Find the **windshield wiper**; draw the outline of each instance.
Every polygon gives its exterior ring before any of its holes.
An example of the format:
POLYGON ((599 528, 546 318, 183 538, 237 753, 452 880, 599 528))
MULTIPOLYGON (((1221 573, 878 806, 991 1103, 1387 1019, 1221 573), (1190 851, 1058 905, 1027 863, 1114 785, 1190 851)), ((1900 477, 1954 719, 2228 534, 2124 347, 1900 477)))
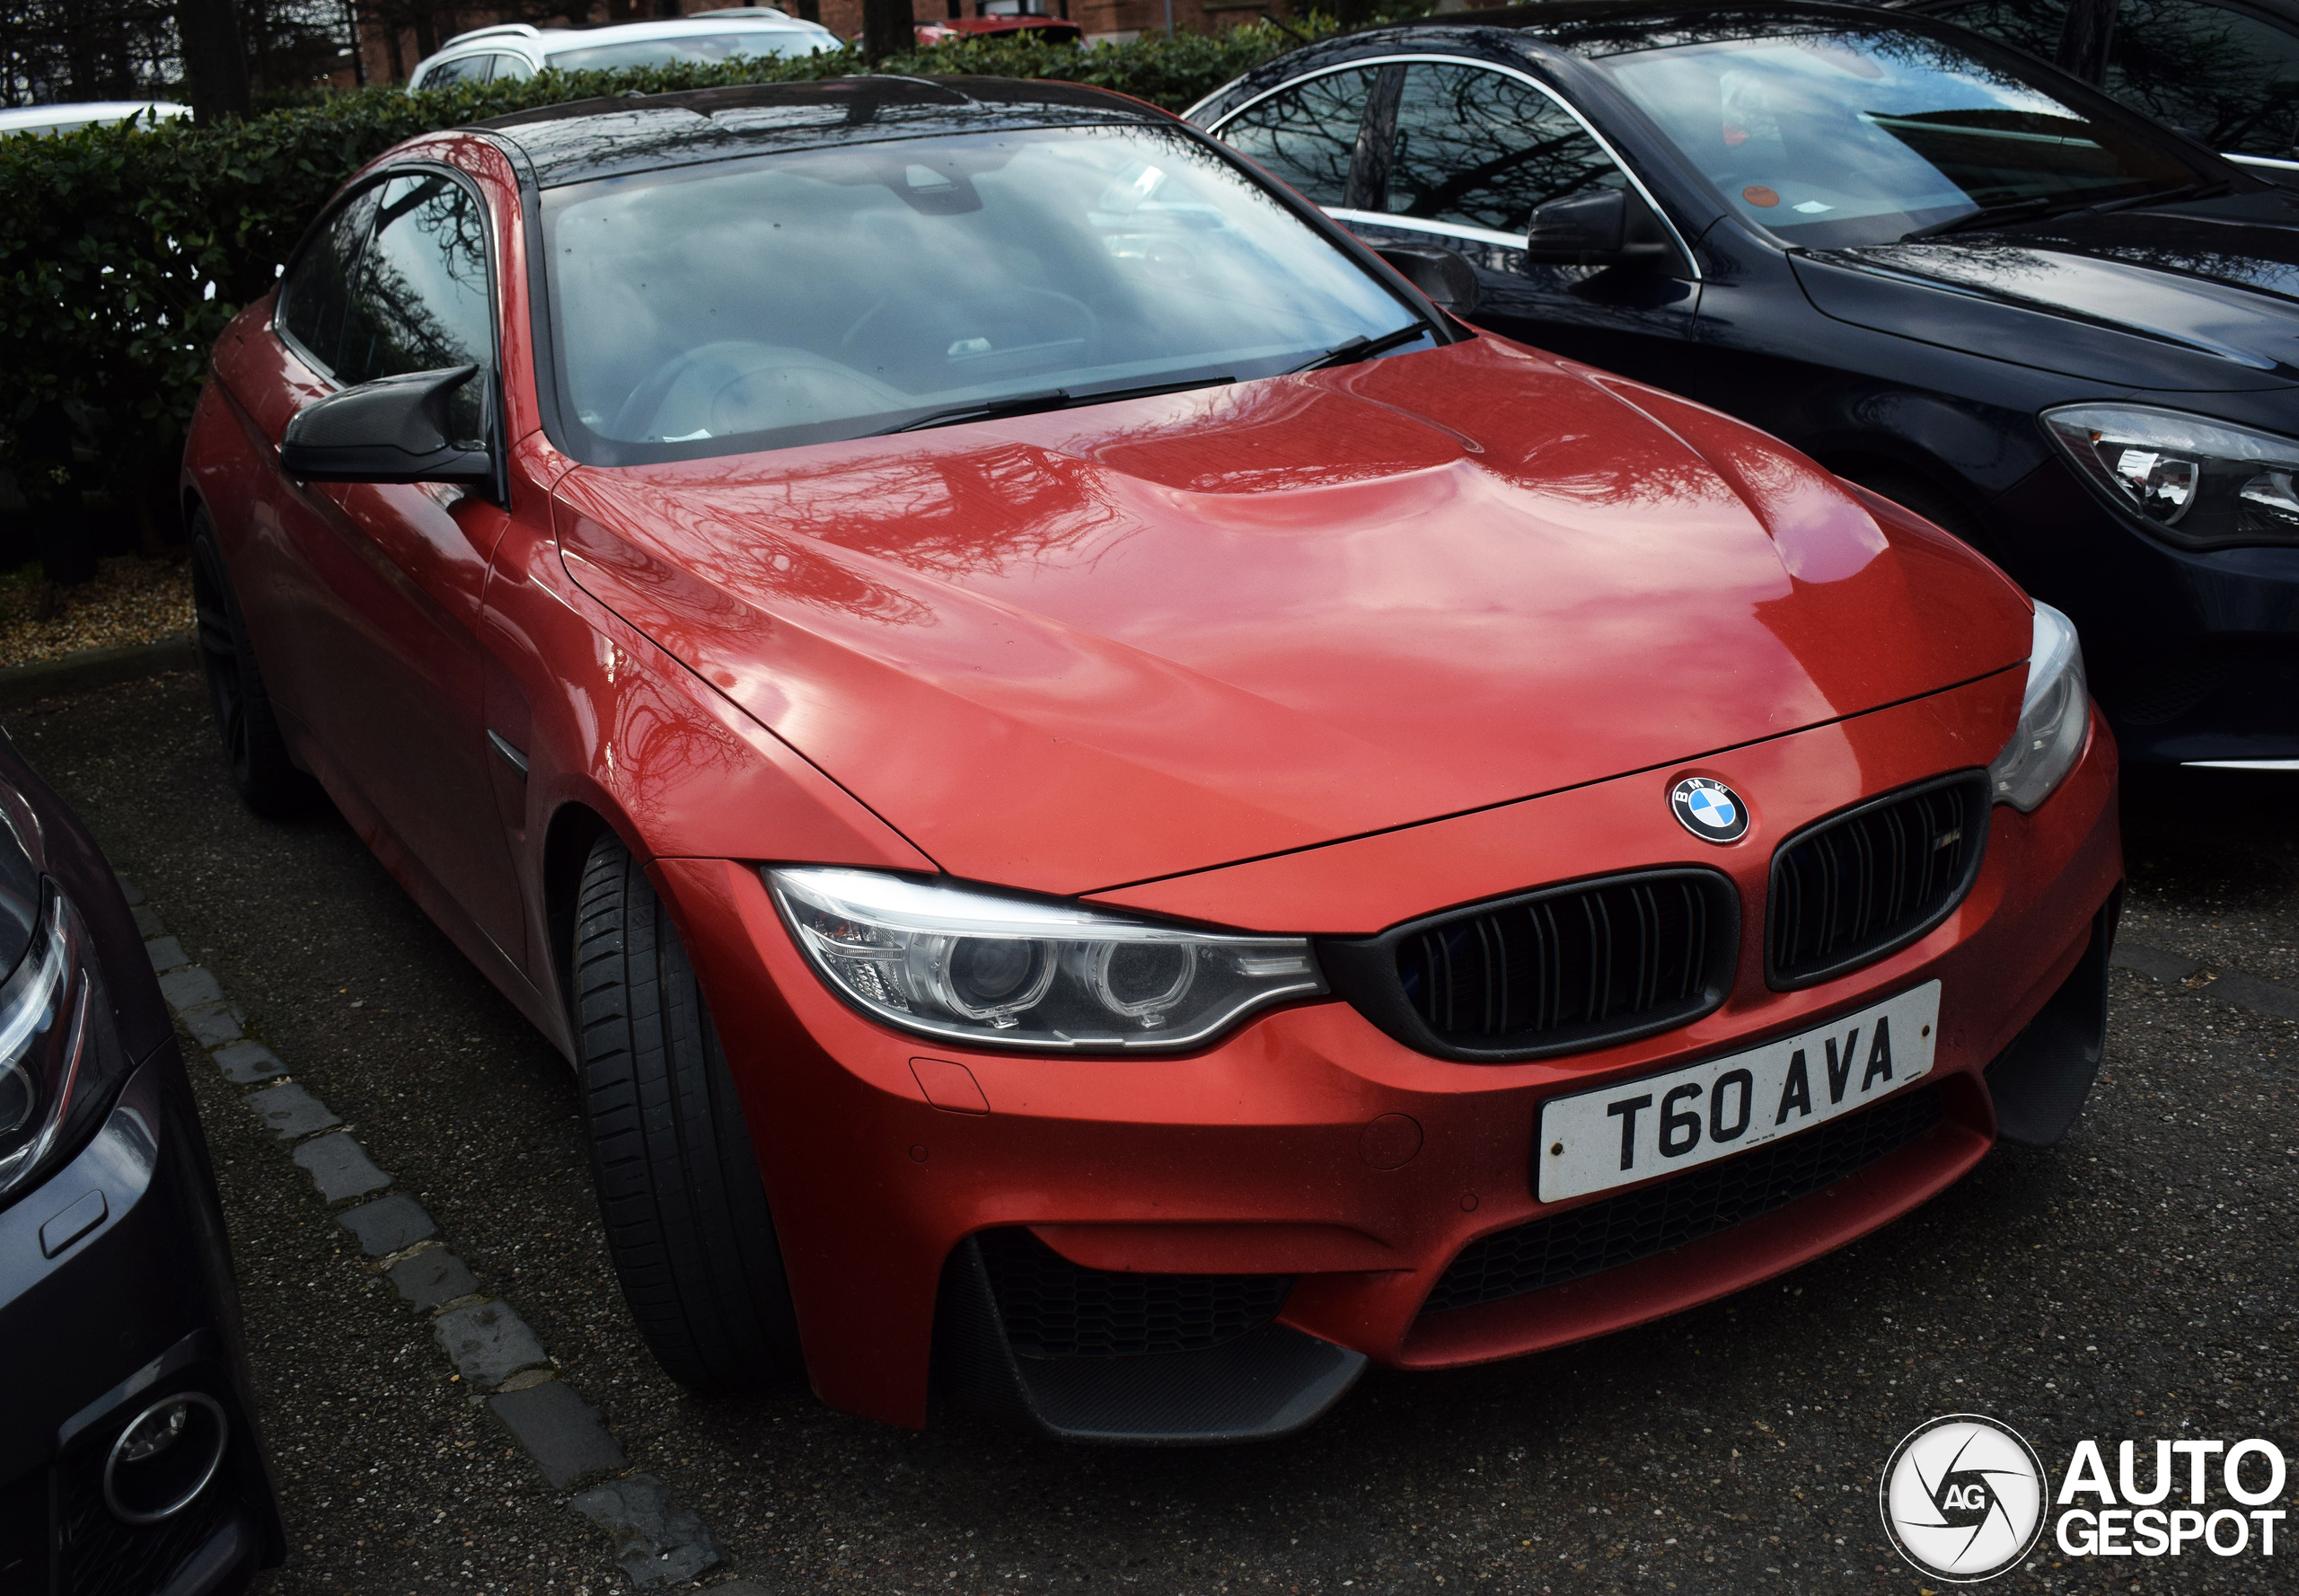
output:
POLYGON ((1287 375, 1361 361, 1431 333, 1426 325, 1418 323, 1377 338, 1369 339, 1363 335, 1355 335, 1330 348, 1311 360, 1290 369, 1287 375))
POLYGON ((1901 235, 1902 242, 1958 232, 2012 223, 2074 216, 2104 214, 2148 205, 2214 196, 2233 188, 2232 182, 2224 181, 2208 185, 2193 183, 2096 203, 2086 203, 2040 197, 1989 206, 1960 216, 1916 229, 1901 235))
POLYGON ((2192 183, 2105 202, 2085 207, 2085 214, 2103 214, 2151 205, 2196 198, 2215 197, 2232 189, 2232 181, 2224 180, 2213 184, 2192 183))
POLYGON ((1986 206, 1959 216, 1914 229, 1902 234, 1899 242, 1904 242, 2021 220, 2039 219, 2045 215, 2069 204, 2066 200, 2040 197, 1986 206))
POLYGON ((884 436, 972 421, 1031 414, 1084 405, 1229 384, 1236 379, 1225 375, 1078 393, 1061 388, 1008 396, 934 411, 865 436, 884 436))

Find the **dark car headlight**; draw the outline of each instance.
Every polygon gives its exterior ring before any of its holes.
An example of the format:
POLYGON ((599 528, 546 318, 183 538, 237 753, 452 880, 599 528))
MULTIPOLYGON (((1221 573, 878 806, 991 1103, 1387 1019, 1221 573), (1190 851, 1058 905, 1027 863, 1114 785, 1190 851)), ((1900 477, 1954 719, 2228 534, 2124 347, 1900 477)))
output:
POLYGON ((2024 813, 2032 811, 2055 790, 2083 753, 2089 729, 2090 703, 2081 650, 2074 625, 2063 613, 2039 602, 2034 606, 2031 653, 2019 721, 2013 735, 1990 765, 1989 773, 1994 801, 2008 804, 2024 813))
POLYGON ((2299 473, 2299 440, 2176 411, 2134 405, 2083 403, 2044 412, 2047 429, 2083 472, 2153 533, 2181 546, 2199 550, 2248 545, 2299 543, 2299 490, 2295 490, 2295 473, 2299 473))
POLYGON ((75 1144, 91 1119, 105 1111, 116 1061, 109 1057, 109 1018, 100 984, 85 958, 85 933, 68 900, 51 881, 43 883, 40 916, 27 948, 0 987, 0 1197, 30 1181, 57 1153, 75 1144))
POLYGON ((1201 1045, 1260 1008, 1326 990, 1307 939, 1203 931, 1141 921, 1068 903, 844 868, 766 869, 763 877, 801 949, 831 987, 875 1018, 916 1034, 1001 1049, 1170 1051, 1201 1045))

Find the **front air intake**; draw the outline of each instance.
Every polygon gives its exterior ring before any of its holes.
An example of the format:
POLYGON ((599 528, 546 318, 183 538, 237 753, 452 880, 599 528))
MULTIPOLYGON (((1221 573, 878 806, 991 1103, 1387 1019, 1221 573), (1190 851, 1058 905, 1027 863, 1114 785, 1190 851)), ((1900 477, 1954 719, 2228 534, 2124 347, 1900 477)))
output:
POLYGON ((1739 942, 1739 898, 1729 878, 1711 869, 1686 869, 1634 873, 1556 886, 1423 917, 1372 938, 1322 939, 1318 957, 1334 989, 1389 1035, 1421 1052, 1467 1062, 1496 1063, 1541 1058, 1608 1045, 1683 1025, 1718 1008, 1731 987, 1739 942))
POLYGON ((1986 773, 1969 772, 1937 779, 1874 799, 1806 827, 1776 851, 1771 871, 1766 946, 1767 983, 1776 990, 1792 990, 1818 983, 1875 960, 1924 936, 1949 914, 1970 888, 1979 868, 1991 807, 1986 773))

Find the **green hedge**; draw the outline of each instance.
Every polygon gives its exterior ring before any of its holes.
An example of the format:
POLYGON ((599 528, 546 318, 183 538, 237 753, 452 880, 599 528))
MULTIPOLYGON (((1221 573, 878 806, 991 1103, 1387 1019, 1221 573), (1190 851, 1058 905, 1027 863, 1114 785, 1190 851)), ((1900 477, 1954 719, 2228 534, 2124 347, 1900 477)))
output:
MULTIPOLYGON (((402 138, 530 107, 607 93, 831 77, 862 69, 852 51, 806 57, 541 77, 414 94, 378 87, 224 126, 92 128, 60 137, 0 137, 0 455, 27 486, 55 472, 25 440, 54 433, 33 419, 62 404, 99 454, 98 481, 154 507, 171 498, 177 459, 214 339, 241 306, 264 293, 318 208, 352 171, 402 138)), ((1259 23, 1210 35, 1155 36, 1116 47, 1046 46, 1028 39, 954 42, 887 59, 883 71, 1069 79, 1123 92, 1178 111, 1223 83, 1331 25, 1259 23)))

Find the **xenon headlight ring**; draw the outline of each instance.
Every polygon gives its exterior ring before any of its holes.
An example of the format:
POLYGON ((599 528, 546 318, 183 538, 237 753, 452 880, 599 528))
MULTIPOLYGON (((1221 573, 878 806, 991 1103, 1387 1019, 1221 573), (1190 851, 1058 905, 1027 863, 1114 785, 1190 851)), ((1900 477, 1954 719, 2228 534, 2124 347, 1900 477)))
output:
POLYGON ((1308 939, 1201 930, 1143 920, 1078 904, 936 878, 837 867, 764 867, 762 877, 798 948, 832 992, 873 1018, 913 1035, 1003 1050, 1124 1053, 1180 1050, 1203 1045, 1273 1004, 1327 992, 1308 939))

